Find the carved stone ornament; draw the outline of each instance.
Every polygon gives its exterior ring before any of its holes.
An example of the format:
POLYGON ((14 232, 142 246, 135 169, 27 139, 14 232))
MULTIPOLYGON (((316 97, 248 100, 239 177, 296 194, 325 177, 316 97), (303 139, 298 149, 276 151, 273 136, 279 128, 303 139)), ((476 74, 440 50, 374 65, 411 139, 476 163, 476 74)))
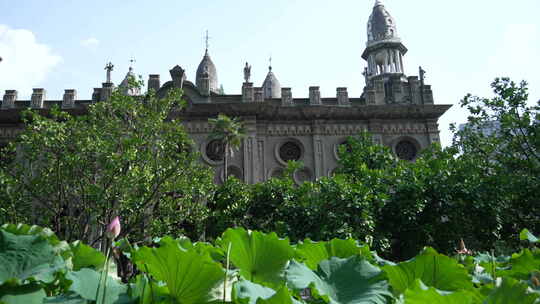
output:
POLYGON ((396 155, 401 159, 411 161, 415 159, 417 155, 418 151, 415 145, 411 142, 407 140, 403 140, 405 141, 400 141, 396 146, 395 151, 396 155))
POLYGON ((224 147, 223 143, 219 140, 212 140, 207 144, 206 149, 206 156, 211 160, 217 162, 222 161, 224 158, 224 147))
POLYGON ((291 161, 298 161, 302 156, 302 149, 297 143, 290 141, 289 141, 285 143, 279 148, 279 157, 280 157, 282 161, 286 162, 291 161))

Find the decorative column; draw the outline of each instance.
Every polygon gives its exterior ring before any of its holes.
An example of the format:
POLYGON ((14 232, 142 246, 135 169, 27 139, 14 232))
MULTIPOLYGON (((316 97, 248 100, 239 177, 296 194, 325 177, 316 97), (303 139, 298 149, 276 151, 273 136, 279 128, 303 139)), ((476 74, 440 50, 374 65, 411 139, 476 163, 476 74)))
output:
POLYGON ((75 106, 75 102, 77 94, 76 90, 72 89, 66 89, 63 96, 62 107, 63 108, 65 109, 70 108, 74 108, 75 106))
POLYGON ((242 118, 244 126, 246 130, 246 136, 243 141, 243 147, 244 155, 243 159, 244 181, 247 183, 252 184, 257 182, 257 176, 260 175, 257 171, 257 165, 256 161, 260 159, 260 157, 258 154, 259 150, 257 148, 257 137, 256 118, 254 117, 242 118))
POLYGON ((106 82, 102 84, 100 99, 101 101, 105 101, 109 100, 112 94, 113 89, 114 85, 113 83, 106 82))
POLYGON ((281 91, 281 105, 284 106, 291 106, 293 105, 292 92, 291 88, 282 88, 281 91))
POLYGON ((321 105, 321 100, 319 88, 318 86, 313 86, 309 87, 309 93, 310 105, 321 105))
POLYGON ((158 74, 151 74, 149 75, 148 86, 148 90, 154 90, 154 92, 157 92, 159 90, 160 86, 160 75, 158 74))
POLYGON ((261 87, 255 87, 254 90, 254 102, 262 102, 264 101, 263 88, 261 87))
POLYGON ((324 157, 323 148, 322 127, 325 123, 320 121, 315 120, 312 127, 313 133, 313 150, 315 178, 317 179, 325 175, 324 172, 324 157))
POLYGON ((15 102, 17 99, 18 94, 17 90, 6 90, 4 96, 3 95, 2 109, 10 109, 15 107, 15 102))
POLYGON ((439 133, 438 124, 437 120, 427 120, 426 125, 427 134, 428 142, 431 144, 437 143, 440 144, 440 138, 439 133))
POLYGON ((34 88, 31 97, 31 107, 34 108, 43 108, 44 102, 46 96, 46 92, 45 89, 41 88, 34 88))
POLYGON ((337 96, 337 100, 339 105, 348 105, 349 103, 349 99, 348 92, 346 87, 339 87, 335 90, 337 90, 336 94, 337 96))
POLYGON ((242 102, 253 102, 254 98, 254 96, 253 83, 249 82, 244 82, 242 86, 242 102))

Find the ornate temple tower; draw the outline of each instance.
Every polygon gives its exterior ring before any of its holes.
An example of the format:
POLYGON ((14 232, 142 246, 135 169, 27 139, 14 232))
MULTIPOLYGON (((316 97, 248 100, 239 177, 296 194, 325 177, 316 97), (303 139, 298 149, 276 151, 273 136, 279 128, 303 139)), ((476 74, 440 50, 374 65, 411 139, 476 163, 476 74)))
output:
POLYGON ((381 1, 377 0, 367 25, 367 35, 368 39, 367 46, 362 56, 368 63, 368 76, 371 77, 379 75, 400 74, 404 74, 403 61, 403 57, 406 53, 407 49, 402 43, 397 34, 396 22, 386 9, 381 1))
POLYGON ((373 10, 367 25, 367 45, 361 57, 367 61, 367 67, 364 73, 366 84, 364 94, 367 104, 433 104, 433 98, 431 87, 424 84, 424 76, 425 72, 420 68, 420 79, 417 77, 407 77, 404 73, 404 55, 408 52, 406 48, 399 37, 397 31, 396 23, 385 7, 381 0, 376 0, 373 10))
MULTIPOLYGON (((130 96, 137 96, 141 95, 141 91, 140 88, 138 88, 130 87, 129 83, 130 79, 131 81, 135 81, 137 79, 135 74, 133 71, 133 67, 134 66, 130 65, 129 69, 125 77, 121 83, 119 84, 119 88, 123 94, 130 96)), ((129 61, 133 64, 134 60, 129 61)))

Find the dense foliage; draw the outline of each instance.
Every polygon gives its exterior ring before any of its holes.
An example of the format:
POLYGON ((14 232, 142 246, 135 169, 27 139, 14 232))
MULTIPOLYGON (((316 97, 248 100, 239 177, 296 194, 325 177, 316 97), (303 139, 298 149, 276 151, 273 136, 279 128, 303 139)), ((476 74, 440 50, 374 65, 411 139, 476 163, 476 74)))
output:
POLYGON ((208 237, 217 237, 226 227, 241 226, 256 230, 274 231, 295 241, 308 237, 318 241, 338 237, 351 237, 368 241, 384 256, 396 259, 410 258, 424 246, 431 246, 445 253, 452 253, 458 240, 463 239, 477 250, 487 250, 494 247, 497 252, 504 253, 518 246, 515 237, 524 226, 540 230, 540 166, 538 161, 540 148, 540 125, 539 106, 527 106, 527 89, 524 83, 517 85, 507 79, 497 79, 492 85, 496 96, 490 99, 467 96, 461 103, 471 111, 468 127, 456 133, 454 144, 444 149, 438 146, 429 147, 413 162, 397 160, 389 148, 374 144, 368 133, 353 137, 340 150, 340 168, 335 176, 296 186, 290 175, 255 185, 247 185, 231 180, 220 188, 208 203, 212 211, 208 237), (490 134, 477 132, 491 121, 501 121, 500 131, 490 134))
POLYGON ((540 249, 533 247, 540 241, 528 231, 522 231, 522 239, 530 242, 529 247, 509 256, 496 257, 490 254, 444 256, 428 246, 412 259, 398 263, 383 260, 365 244, 352 239, 335 239, 325 242, 314 242, 308 239, 293 245, 287 239, 279 239, 275 233, 267 234, 240 228, 227 230, 213 243, 192 242, 186 238, 161 237, 150 247, 133 247, 124 239, 117 242, 116 257, 128 257, 138 270, 122 284, 113 272, 103 272, 105 259, 100 252, 79 242, 69 243, 59 240, 50 230, 22 225, 4 225, 0 230, 0 302, 8 304, 25 303, 100 303, 173 303, 196 304, 214 303, 257 304, 282 304, 321 303, 340 304, 371 303, 376 304, 393 303, 414 304, 443 303, 454 304, 507 303, 531 304, 540 302, 540 249))
POLYGON ((193 237, 203 233, 202 224, 205 214, 204 201, 213 186, 210 171, 200 163, 198 154, 193 152, 192 142, 180 123, 171 116, 172 109, 182 107, 180 100, 181 92, 173 91, 165 98, 156 98, 153 93, 137 98, 125 96, 116 90, 109 100, 89 105, 87 113, 74 115, 53 108, 46 116, 30 110, 24 114, 25 130, 4 152, 4 163, 0 169, 1 199, 0 221, 25 220, 53 228, 58 235, 67 240, 82 240, 93 245, 101 240, 103 227, 116 215, 123 215, 124 232, 139 240, 164 233, 178 235, 183 232, 191 232, 193 237))

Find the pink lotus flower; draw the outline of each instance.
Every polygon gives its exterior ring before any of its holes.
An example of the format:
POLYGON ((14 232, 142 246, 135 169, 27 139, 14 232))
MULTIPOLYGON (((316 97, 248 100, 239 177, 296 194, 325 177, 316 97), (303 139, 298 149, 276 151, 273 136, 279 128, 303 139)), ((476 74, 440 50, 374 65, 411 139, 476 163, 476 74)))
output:
POLYGON ((460 240, 459 249, 457 251, 458 254, 468 255, 472 255, 472 251, 466 248, 463 239, 460 240))
POLYGON ((116 216, 107 227, 106 233, 107 237, 111 239, 115 239, 120 233, 121 229, 120 220, 118 216, 116 216))

